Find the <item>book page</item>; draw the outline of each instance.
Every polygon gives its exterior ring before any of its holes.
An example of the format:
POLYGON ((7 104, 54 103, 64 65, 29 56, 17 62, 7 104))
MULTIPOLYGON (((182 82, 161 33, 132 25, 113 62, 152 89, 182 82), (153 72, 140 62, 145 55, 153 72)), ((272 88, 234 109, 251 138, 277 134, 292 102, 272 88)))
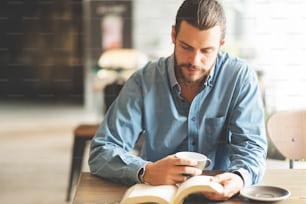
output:
POLYGON ((170 204, 173 199, 173 197, 176 193, 177 189, 177 187, 173 185, 167 185, 153 186, 145 184, 137 184, 128 189, 121 202, 121 204, 132 204, 148 202, 153 202, 163 204, 170 204))
POLYGON ((182 183, 179 187, 175 196, 174 204, 175 203, 180 203, 184 198, 190 194, 198 192, 216 192, 220 193, 223 191, 223 187, 221 184, 214 182, 210 181, 211 176, 206 176, 200 175, 202 176, 194 176, 190 178, 186 181, 182 183))

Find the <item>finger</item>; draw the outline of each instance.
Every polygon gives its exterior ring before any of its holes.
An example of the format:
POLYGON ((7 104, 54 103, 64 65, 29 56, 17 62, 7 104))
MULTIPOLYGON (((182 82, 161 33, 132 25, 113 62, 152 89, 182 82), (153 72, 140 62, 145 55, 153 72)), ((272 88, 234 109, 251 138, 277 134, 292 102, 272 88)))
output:
POLYGON ((220 174, 214 177, 216 182, 217 182, 223 185, 224 187, 224 189, 223 194, 224 198, 229 198, 233 196, 238 192, 240 191, 240 190, 243 186, 243 182, 240 177, 235 174, 231 173, 222 173, 224 174, 220 174))
POLYGON ((195 166, 197 165, 197 161, 195 160, 191 160, 180 158, 176 158, 174 162, 175 165, 182 166, 195 166))
POLYGON ((166 157, 167 162, 170 162, 168 163, 176 166, 195 166, 197 165, 197 161, 196 160, 192 160, 181 158, 179 158, 174 155, 170 155, 166 157))
POLYGON ((233 175, 232 173, 221 173, 223 174, 219 174, 215 176, 214 177, 214 181, 219 183, 223 185, 225 188, 229 188, 230 187, 229 184, 233 182, 230 182, 234 179, 233 176, 237 177, 235 176, 237 175, 233 175))
POLYGON ((180 174, 175 176, 174 175, 173 180, 175 184, 180 183, 181 183, 187 180, 190 176, 186 175, 184 175, 180 174))
POLYGON ((215 176, 214 177, 215 182, 223 182, 231 178, 231 177, 229 173, 221 173, 223 174, 219 174, 215 176))
POLYGON ((200 175, 202 174, 202 170, 198 168, 188 166, 184 166, 183 168, 182 166, 182 172, 183 174, 196 175, 200 175))

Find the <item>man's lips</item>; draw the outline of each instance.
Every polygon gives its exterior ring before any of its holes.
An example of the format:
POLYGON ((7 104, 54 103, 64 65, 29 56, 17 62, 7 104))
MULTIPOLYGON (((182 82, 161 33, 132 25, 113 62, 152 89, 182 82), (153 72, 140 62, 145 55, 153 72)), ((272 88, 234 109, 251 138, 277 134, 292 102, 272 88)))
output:
POLYGON ((189 68, 185 67, 185 69, 188 73, 195 74, 199 73, 201 71, 199 69, 193 68, 189 68))

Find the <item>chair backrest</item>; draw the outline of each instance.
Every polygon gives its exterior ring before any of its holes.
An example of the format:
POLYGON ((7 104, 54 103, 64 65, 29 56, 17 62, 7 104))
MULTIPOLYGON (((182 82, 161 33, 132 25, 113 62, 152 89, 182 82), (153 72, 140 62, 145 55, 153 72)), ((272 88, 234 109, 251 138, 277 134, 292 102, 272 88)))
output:
MULTIPOLYGON (((114 100, 115 100, 124 84, 126 79, 136 70, 144 66, 148 61, 148 57, 143 53, 135 49, 123 48, 118 49, 110 49, 103 52, 98 60, 98 64, 101 70, 100 71, 106 70, 109 71, 113 71, 117 72, 117 75, 113 82, 109 83, 105 86, 103 90, 104 94, 104 101, 106 106, 104 112, 106 112, 114 100)), ((97 76, 101 76, 99 73, 99 71, 97 76)), ((104 76, 108 79, 110 77, 104 76)))
POLYGON ((106 85, 104 89, 104 96, 105 110, 105 114, 109 108, 115 99, 116 99, 120 92, 124 84, 124 82, 120 82, 116 80, 114 82, 106 85))
POLYGON ((285 157, 291 160, 297 160, 306 159, 306 110, 297 110, 293 111, 276 112, 268 119, 267 126, 268 135, 275 146, 285 157))

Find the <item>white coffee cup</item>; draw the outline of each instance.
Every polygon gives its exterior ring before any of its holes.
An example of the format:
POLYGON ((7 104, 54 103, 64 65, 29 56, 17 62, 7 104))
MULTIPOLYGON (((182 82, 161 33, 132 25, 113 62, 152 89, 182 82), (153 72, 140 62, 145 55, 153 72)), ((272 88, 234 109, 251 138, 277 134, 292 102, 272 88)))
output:
POLYGON ((178 152, 174 155, 178 158, 186 159, 191 160, 196 160, 197 162, 197 163, 196 167, 202 170, 203 170, 211 165, 211 161, 208 157, 203 154, 195 152, 189 152, 186 151, 182 152, 178 152))

